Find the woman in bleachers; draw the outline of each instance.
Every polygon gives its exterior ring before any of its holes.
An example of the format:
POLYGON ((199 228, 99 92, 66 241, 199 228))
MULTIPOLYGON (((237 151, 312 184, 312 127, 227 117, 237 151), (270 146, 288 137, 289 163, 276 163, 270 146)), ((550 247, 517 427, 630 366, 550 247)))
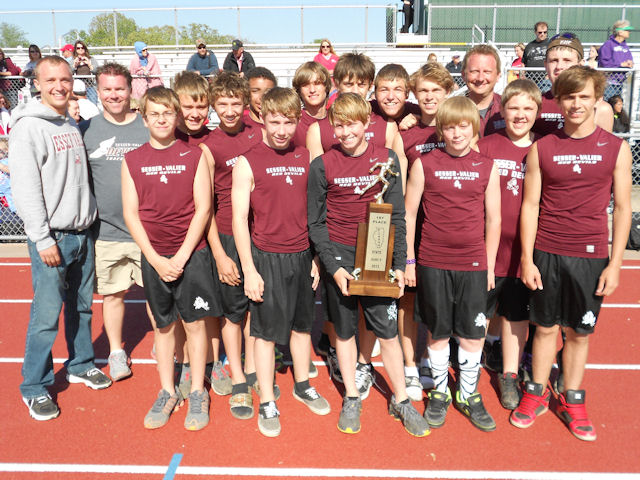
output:
MULTIPOLYGON (((3 78, 0 82, 0 94, 4 94, 11 105, 16 105, 18 97, 17 93, 24 80, 20 79, 16 80, 10 80, 3 78)), ((12 62, 10 58, 5 55, 4 51, 0 48, 0 77, 16 76, 20 75, 21 70, 12 62)))
POLYGON ((132 83, 132 97, 139 100, 149 88, 164 85, 160 77, 161 71, 156 58, 153 54, 149 53, 147 44, 141 40, 134 43, 136 54, 131 60, 129 69, 132 76, 134 77, 132 83))
POLYGON ((339 59, 339 56, 335 52, 333 47, 331 43, 328 39, 323 39, 320 43, 319 52, 314 58, 313 60, 318 63, 325 67, 333 78, 333 72, 335 65, 339 59))
MULTIPOLYGON (((74 45, 74 49, 73 53, 74 59, 72 66, 73 72, 74 75, 83 76, 88 76, 94 74, 98 66, 96 59, 92 57, 85 43, 81 40, 77 40, 74 45)), ((86 86, 88 99, 96 105, 98 100, 95 85, 95 81, 91 78, 82 78, 86 86)))

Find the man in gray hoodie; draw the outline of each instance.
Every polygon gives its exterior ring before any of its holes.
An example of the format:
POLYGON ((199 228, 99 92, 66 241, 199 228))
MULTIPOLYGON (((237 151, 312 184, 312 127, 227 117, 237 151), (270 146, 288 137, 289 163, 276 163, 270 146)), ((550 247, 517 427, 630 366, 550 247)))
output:
POLYGON ((59 408, 46 390, 55 382, 51 350, 58 330, 58 318, 64 304, 65 333, 69 358, 66 363, 67 379, 70 383, 82 383, 94 389, 107 388, 112 380, 95 367, 91 333, 91 311, 94 280, 94 248, 90 228, 97 215, 95 198, 90 190, 86 155, 80 132, 68 122, 67 107, 73 83, 70 67, 62 57, 50 56, 39 61, 35 70, 35 84, 41 94, 41 103, 35 100, 17 107, 13 113, 14 126, 9 139, 12 155, 10 162, 12 187, 17 210, 24 223, 32 269, 33 297, 22 371, 23 379, 20 389, 31 416, 37 420, 48 420, 59 416, 59 408))

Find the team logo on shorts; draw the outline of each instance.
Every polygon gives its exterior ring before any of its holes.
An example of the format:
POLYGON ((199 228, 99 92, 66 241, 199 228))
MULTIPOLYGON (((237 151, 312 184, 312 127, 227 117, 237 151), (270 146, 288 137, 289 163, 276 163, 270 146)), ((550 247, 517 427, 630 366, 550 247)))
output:
POLYGON ((204 309, 205 311, 209 311, 209 307, 208 302, 204 301, 203 297, 197 296, 193 304, 195 310, 204 309))
POLYGON ((588 311, 582 318, 582 324, 590 327, 594 327, 596 323, 596 317, 592 311, 588 311))
POLYGON ((485 328, 487 327, 487 320, 485 314, 481 312, 476 317, 474 321, 476 327, 480 327, 485 328))
POLYGON ((387 311, 388 319, 391 320, 397 320, 397 305, 395 301, 394 301, 388 306, 387 311))

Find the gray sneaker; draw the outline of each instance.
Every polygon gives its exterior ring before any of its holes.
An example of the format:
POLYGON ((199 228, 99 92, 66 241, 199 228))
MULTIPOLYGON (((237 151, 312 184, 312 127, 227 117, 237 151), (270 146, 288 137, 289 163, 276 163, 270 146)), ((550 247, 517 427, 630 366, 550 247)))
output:
POLYGON ((445 394, 434 389, 429 392, 428 397, 428 403, 424 415, 425 420, 426 420, 431 428, 439 428, 443 426, 445 422, 447 412, 452 400, 450 389, 448 387, 445 394))
POLYGON ((303 403, 314 413, 318 415, 326 415, 330 413, 331 409, 327 400, 319 394, 313 386, 307 388, 302 395, 298 395, 294 387, 293 394, 294 398, 303 403))
POLYGON ((111 386, 112 380, 100 370, 94 367, 82 374, 76 375, 68 373, 66 378, 69 383, 76 384, 81 383, 95 390, 103 389, 111 386))
POLYGON ((201 391, 197 391, 191 392, 188 398, 188 411, 184 423, 185 429, 192 431, 202 430, 209 422, 209 403, 210 401, 208 393, 204 389, 201 391))
POLYGON ((23 401, 28 407, 30 416, 36 420, 43 421, 53 419, 59 416, 60 412, 59 408, 48 393, 36 397, 30 398, 23 397, 23 401))
POLYGON ((156 400, 144 419, 144 426, 148 429, 155 429, 164 426, 168 421, 171 414, 182 399, 178 390, 171 396, 166 390, 161 389, 156 400))
POLYGON ((412 401, 421 401, 423 397, 423 389, 418 377, 414 376, 405 376, 405 383, 407 394, 412 401))
POLYGON ((230 395, 232 391, 232 379, 220 360, 212 364, 211 370, 207 369, 205 373, 205 380, 209 381, 214 392, 218 395, 223 396, 230 395))
POLYGON ((405 430, 412 435, 418 437, 424 437, 430 434, 429 424, 418 412, 408 399, 404 402, 396 403, 395 396, 392 395, 389 406, 389 414, 393 416, 396 420, 402 421, 405 430))
POLYGON ((341 432, 349 434, 355 434, 359 432, 361 428, 360 419, 360 415, 362 408, 362 402, 360 398, 346 397, 346 395, 343 399, 342 407, 339 418, 338 428, 341 432))
POLYGON ((370 392, 371 387, 374 383, 373 372, 373 367, 370 363, 368 364, 363 364, 358 362, 356 367, 355 376, 355 382, 357 387, 360 394, 360 398, 363 400, 367 398, 370 392))
POLYGON ((126 378, 132 375, 131 369, 129 367, 129 360, 125 351, 121 350, 116 352, 111 353, 108 358, 109 375, 113 381, 118 381, 126 378))
POLYGON ((259 431, 264 435, 268 437, 277 437, 281 432, 281 427, 279 419, 280 414, 274 401, 264 403, 260 404, 259 408, 258 425, 259 431))

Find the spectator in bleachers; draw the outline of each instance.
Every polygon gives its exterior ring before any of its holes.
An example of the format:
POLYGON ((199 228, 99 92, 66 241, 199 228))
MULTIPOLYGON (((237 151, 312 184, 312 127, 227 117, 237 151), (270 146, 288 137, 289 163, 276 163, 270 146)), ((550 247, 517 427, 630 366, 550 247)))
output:
POLYGON ((630 120, 628 115, 623 107, 623 100, 619 95, 615 95, 607 99, 612 108, 614 113, 613 133, 628 133, 630 130, 630 120))
POLYGON ((193 71, 203 76, 214 75, 218 73, 219 67, 217 59, 214 52, 207 50, 205 39, 198 38, 195 43, 197 50, 197 52, 192 55, 189 60, 186 69, 188 71, 193 71))
POLYGON ((434 53, 430 53, 427 58, 427 63, 438 62, 437 55, 434 53))
MULTIPOLYGON (((605 43, 600 47, 598 61, 598 66, 602 68, 633 68, 633 58, 630 50, 626 42, 629 37, 630 33, 633 28, 628 20, 619 20, 614 23, 613 28, 613 33, 605 43)), ((623 73, 612 73, 607 76, 607 86, 604 95, 606 101, 610 96, 620 94, 622 90, 622 86, 627 75, 623 73)))
POLYGON ((148 88, 156 86, 163 86, 162 80, 159 76, 161 71, 156 58, 153 54, 149 53, 147 44, 141 40, 134 43, 136 54, 132 59, 130 63, 129 70, 133 77, 132 88, 132 97, 138 99, 142 97, 148 88))
MULTIPOLYGON (((525 66, 522 59, 524 54, 525 46, 521 41, 520 43, 516 44, 514 48, 516 56, 511 65, 511 67, 516 68, 521 68, 525 66)), ((507 82, 509 83, 514 80, 525 77, 523 71, 519 71, 509 70, 508 75, 507 82)))
POLYGON ((534 29, 536 35, 535 39, 527 44, 524 50, 522 61, 526 67, 543 67, 546 54, 547 47, 549 43, 548 30, 548 23, 541 21, 535 24, 534 29))
MULTIPOLYGON (((42 58, 41 52, 38 46, 34 44, 30 44, 28 50, 29 60, 20 74, 25 77, 33 77, 34 75, 36 63, 42 58)), ((29 85, 32 96, 36 96, 37 92, 33 83, 33 79, 29 79, 29 85)))
POLYGON ((457 54, 452 56, 452 60, 448 63, 447 63, 445 68, 451 73, 459 74, 462 70, 462 65, 460 59, 460 55, 457 55, 457 54))
POLYGON ((251 54, 245 51, 242 40, 237 39, 232 41, 232 51, 228 53, 223 65, 223 70, 239 73, 241 77, 244 77, 246 73, 255 67, 255 62, 251 54))
POLYGON ((3 93, 0 93, 0 135, 8 135, 10 128, 10 111, 11 105, 9 101, 3 93))
POLYGON ((60 49, 61 55, 62 57, 66 59, 69 64, 69 65, 73 67, 74 57, 73 53, 74 51, 74 46, 71 44, 66 44, 60 49))
MULTIPOLYGON (((14 80, 2 79, 0 82, 0 93, 4 93, 8 98, 11 105, 16 105, 18 97, 17 94, 19 84, 23 80, 14 80)), ((16 76, 20 75, 20 68, 13 63, 9 57, 6 57, 4 51, 0 48, 0 77, 16 76)))
POLYGON ((593 45, 592 44, 589 51, 589 55, 586 61, 587 66, 588 66, 595 69, 598 68, 599 48, 593 45))
POLYGON ((404 16, 404 24, 399 33, 408 33, 411 25, 413 24, 414 10, 413 8, 414 0, 403 0, 403 5, 402 9, 404 16))
POLYGON ((339 59, 339 56, 335 52, 333 47, 331 43, 328 39, 322 39, 319 49, 319 53, 314 57, 313 61, 317 62, 326 68, 330 74, 333 78, 333 72, 335 65, 339 59))
POLYGON ((83 120, 80 114, 80 108, 78 102, 78 97, 72 95, 69 99, 68 109, 67 109, 69 117, 73 119, 77 125, 83 120))
POLYGON ((75 79, 73 83, 73 96, 77 101, 79 110, 79 114, 82 119, 87 120, 100 114, 100 111, 94 103, 87 99, 87 90, 84 82, 79 79, 75 79))
POLYGON ((3 236, 17 233, 12 231, 13 227, 19 225, 20 221, 16 214, 16 210, 11 191, 10 180, 10 171, 8 161, 9 147, 7 138, 0 138, 0 232, 3 236))
MULTIPOLYGON (((87 46, 83 41, 77 40, 74 45, 74 60, 72 65, 73 75, 88 76, 94 74, 98 66, 96 59, 91 56, 87 46)), ((98 98, 93 79, 89 78, 86 78, 82 80, 86 86, 86 94, 88 99, 95 104, 97 104, 98 98)))

